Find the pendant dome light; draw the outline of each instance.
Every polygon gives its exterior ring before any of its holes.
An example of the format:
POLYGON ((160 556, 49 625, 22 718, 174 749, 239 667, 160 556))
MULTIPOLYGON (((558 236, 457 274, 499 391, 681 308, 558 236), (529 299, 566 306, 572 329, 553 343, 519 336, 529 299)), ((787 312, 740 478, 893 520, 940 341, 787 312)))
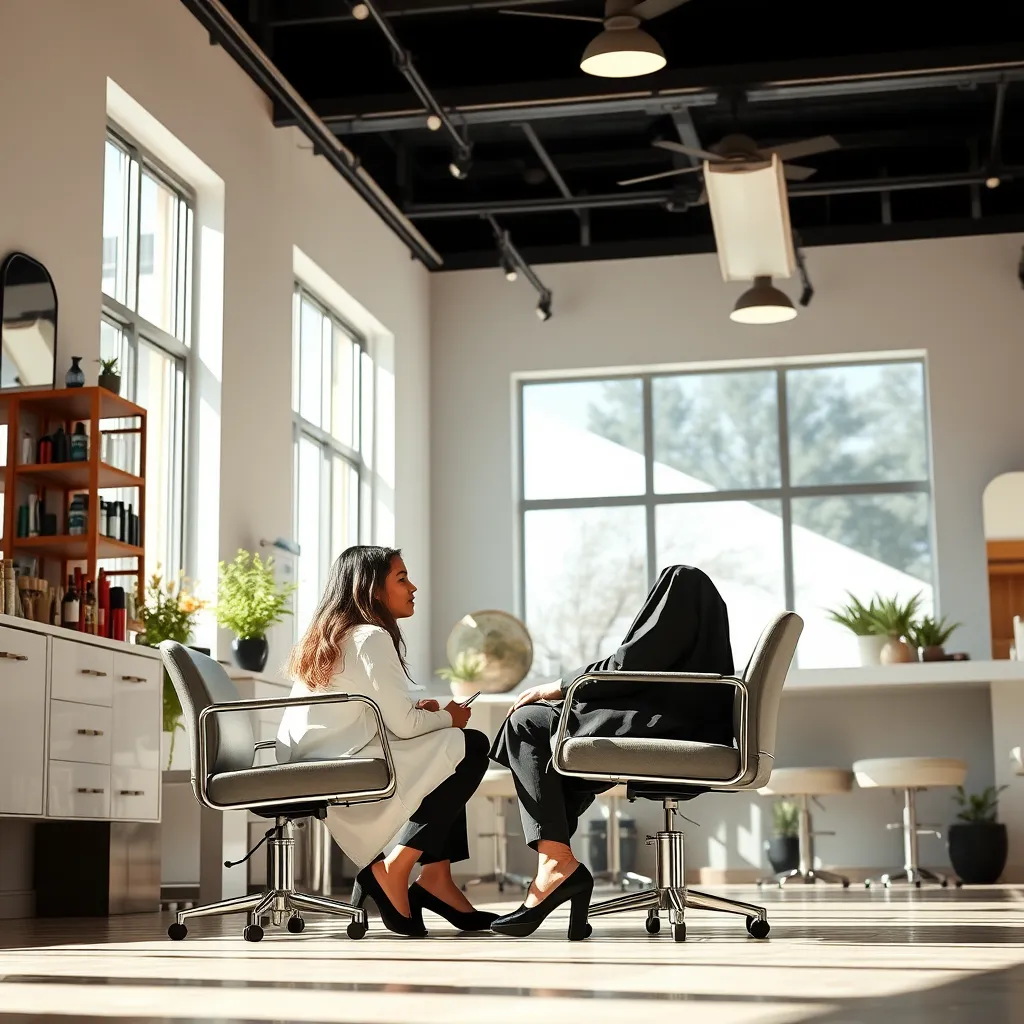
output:
POLYGON ((581 60, 580 69, 591 75, 608 78, 624 78, 641 76, 661 70, 666 64, 666 58, 660 45, 650 34, 639 28, 640 19, 630 16, 613 16, 605 20, 605 28, 587 47, 581 60))
POLYGON ((753 286, 741 295, 730 315, 730 319, 737 323, 752 324, 771 324, 785 322, 796 318, 797 311, 788 297, 780 290, 772 285, 772 279, 767 276, 754 277, 753 286))

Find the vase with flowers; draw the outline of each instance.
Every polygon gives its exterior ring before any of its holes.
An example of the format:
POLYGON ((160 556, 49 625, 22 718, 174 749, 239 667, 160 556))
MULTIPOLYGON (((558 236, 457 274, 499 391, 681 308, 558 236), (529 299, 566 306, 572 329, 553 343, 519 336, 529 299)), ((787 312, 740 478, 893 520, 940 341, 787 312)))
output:
MULTIPOLYGON (((136 642, 149 646, 156 646, 166 639, 187 645, 192 638, 198 613, 206 606, 206 602, 196 596, 195 589, 182 572, 171 578, 163 579, 159 565, 147 584, 144 602, 139 602, 138 616, 144 628, 136 642)), ((163 732, 169 735, 167 767, 170 768, 174 758, 176 731, 183 730, 181 706, 166 670, 163 676, 163 732)))

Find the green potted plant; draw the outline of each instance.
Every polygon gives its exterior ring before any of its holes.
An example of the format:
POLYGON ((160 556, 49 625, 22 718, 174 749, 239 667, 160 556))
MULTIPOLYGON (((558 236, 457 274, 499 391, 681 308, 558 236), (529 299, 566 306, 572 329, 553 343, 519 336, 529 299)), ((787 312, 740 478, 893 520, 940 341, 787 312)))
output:
POLYGON ((286 605, 295 589, 295 584, 283 584, 274 577, 272 556, 264 562, 258 554, 239 549, 233 561, 219 563, 218 597, 215 611, 218 623, 234 633, 232 650, 237 666, 247 671, 260 672, 265 668, 269 652, 269 646, 266 637, 267 630, 292 612, 286 605))
POLYGON ((457 699, 464 699, 475 693, 478 688, 474 683, 482 674, 485 663, 485 657, 477 651, 468 650, 462 652, 457 656, 453 665, 436 670, 436 675, 449 682, 453 696, 457 699))
MULTIPOLYGON (((159 564, 148 582, 144 603, 140 601, 137 613, 143 629, 135 642, 149 646, 156 646, 165 639, 187 645, 192 638, 197 614, 205 607, 205 602, 198 598, 183 574, 166 581, 161 577, 159 564)), ((163 677, 163 733, 169 736, 167 743, 167 768, 171 767, 174 756, 176 733, 182 728, 182 710, 172 683, 165 670, 163 677)))
POLYGON ((795 802, 788 800, 778 800, 772 806, 773 824, 772 838, 765 843, 766 854, 774 873, 779 874, 795 870, 799 867, 799 822, 800 808, 795 802))
POLYGON ((902 603, 898 598, 879 598, 876 609, 871 615, 877 633, 887 638, 880 651, 880 660, 882 664, 906 663, 917 660, 916 652, 911 646, 907 639, 912 630, 915 615, 920 604, 921 594, 919 593, 902 603))
POLYGON ((960 625, 959 623, 947 624, 944 616, 936 621, 932 616, 925 616, 920 620, 912 624, 908 638, 910 642, 917 650, 921 661, 927 662, 945 660, 945 651, 944 646, 952 634, 960 625))
POLYGON ((997 821, 999 794, 1008 787, 988 787, 979 794, 967 794, 962 786, 957 789, 954 798, 960 809, 955 822, 948 830, 948 848, 951 863, 959 879, 968 884, 992 884, 998 881, 1005 867, 1008 853, 1008 839, 1006 825, 997 821))
POLYGON ((98 379, 99 386, 115 394, 120 394, 121 378, 117 358, 111 359, 103 359, 99 360, 101 365, 100 373, 98 379))
POLYGON ((827 616, 834 622, 850 630, 856 636, 862 665, 876 665, 880 663, 881 650, 887 639, 884 635, 879 633, 875 618, 878 608, 877 595, 866 606, 848 590, 849 603, 834 609, 826 609, 827 616))

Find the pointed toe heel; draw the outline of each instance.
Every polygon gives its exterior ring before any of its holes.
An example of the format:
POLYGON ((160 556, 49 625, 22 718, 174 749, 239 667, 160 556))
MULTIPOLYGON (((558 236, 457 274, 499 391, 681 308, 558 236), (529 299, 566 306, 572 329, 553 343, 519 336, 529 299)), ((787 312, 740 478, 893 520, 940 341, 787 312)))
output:
POLYGON ((515 937, 525 937, 531 935, 556 908, 570 901, 570 918, 567 936, 570 941, 581 941, 592 933, 587 919, 594 886, 593 878, 585 866, 580 864, 569 877, 564 880, 536 906, 528 908, 524 905, 511 913, 499 918, 492 923, 491 929, 497 933, 515 937))
POLYGON ((361 909, 368 897, 373 899, 385 927, 390 931, 403 936, 421 938, 427 935, 421 919, 417 920, 415 914, 408 918, 395 908, 372 872, 371 864, 358 873, 353 889, 353 904, 361 909))
POLYGON ((423 925, 422 910, 428 910, 441 917, 454 927, 463 932, 488 932, 498 916, 487 912, 474 910, 469 912, 459 911, 431 893, 415 882, 409 889, 410 908, 414 919, 423 925))

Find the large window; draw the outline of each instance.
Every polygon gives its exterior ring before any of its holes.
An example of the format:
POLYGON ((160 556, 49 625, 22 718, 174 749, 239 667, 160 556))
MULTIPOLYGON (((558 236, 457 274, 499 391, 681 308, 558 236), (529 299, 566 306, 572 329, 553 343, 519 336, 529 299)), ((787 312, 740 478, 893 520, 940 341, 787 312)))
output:
POLYGON ((300 550, 294 627, 300 632, 308 625, 322 592, 331 563, 346 548, 370 536, 372 451, 373 447, 373 365, 362 338, 305 289, 297 285, 294 298, 293 357, 294 483, 294 531, 300 550))
MULTIPOLYGON (((183 524, 188 364, 191 336, 193 197, 187 188, 119 133, 110 132, 105 147, 102 271, 101 359, 118 359, 122 380, 122 394, 148 410, 148 420, 145 560, 148 573, 159 563, 169 575, 183 567, 183 524)), ((117 459, 133 469, 141 455, 128 444, 117 453, 117 459)))
POLYGON ((847 590, 866 600, 876 591, 905 598, 920 592, 925 609, 933 607, 929 452, 924 364, 918 359, 887 362, 813 365, 521 383, 520 513, 524 615, 537 644, 537 674, 556 675, 614 651, 659 569, 669 564, 692 564, 708 572, 728 602, 736 667, 742 669, 764 624, 783 607, 796 609, 807 621, 797 656, 802 667, 858 664, 854 637, 828 620, 825 609, 845 601, 847 590))

